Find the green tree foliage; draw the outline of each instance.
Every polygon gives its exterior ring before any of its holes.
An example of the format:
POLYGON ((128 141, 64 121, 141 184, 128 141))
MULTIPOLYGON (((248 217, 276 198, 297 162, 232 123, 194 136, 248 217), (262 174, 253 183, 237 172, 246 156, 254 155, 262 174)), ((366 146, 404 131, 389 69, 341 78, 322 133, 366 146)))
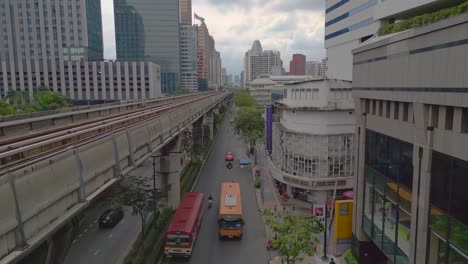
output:
POLYGON ((34 107, 37 111, 41 111, 52 110, 58 109, 71 106, 71 99, 60 94, 56 92, 51 91, 44 87, 40 87, 33 97, 34 99, 34 107))
POLYGON ((159 189, 154 190, 152 184, 147 183, 147 180, 143 178, 139 178, 135 176, 131 176, 127 178, 129 181, 128 185, 121 185, 118 191, 116 196, 110 201, 113 206, 128 206, 132 208, 131 214, 140 216, 142 227, 141 233, 145 236, 146 225, 148 218, 150 212, 154 209, 161 198, 165 196, 163 194, 159 189))
POLYGON ((13 114, 23 113, 27 113, 39 111, 54 110, 71 106, 72 102, 70 98, 64 96, 59 93, 48 90, 45 86, 41 86, 35 89, 31 102, 31 98, 28 91, 20 91, 12 89, 9 89, 6 96, 9 102, 4 107, 8 105, 12 106, 15 110, 15 112, 8 111, 4 113, 0 111, 0 115, 13 114))
POLYGON ((178 87, 172 94, 173 96, 177 96, 187 94, 191 92, 187 89, 183 89, 185 88, 178 87))
POLYGON ((279 252, 282 259, 282 263, 291 264, 295 264, 300 254, 303 253, 313 257, 314 254, 313 245, 319 242, 317 234, 321 233, 324 229, 323 225, 318 221, 314 215, 306 216, 299 216, 294 214, 290 214, 281 210, 275 211, 268 209, 262 209, 261 212, 265 219, 266 224, 276 235, 272 242, 273 248, 276 248, 279 252))
POLYGON ((238 92, 237 92, 234 97, 234 102, 237 107, 254 107, 257 105, 255 100, 250 94, 248 90, 242 90, 238 92))
POLYGON ((435 12, 421 15, 417 16, 407 19, 402 20, 394 24, 388 24, 383 26, 377 31, 380 36, 398 32, 419 27, 422 26, 427 25, 455 16, 468 12, 468 1, 465 2, 457 6, 452 7, 439 10, 435 12))
POLYGON ((262 116, 262 110, 258 106, 254 98, 250 94, 247 90, 243 90, 235 94, 234 101, 239 110, 235 115, 233 124, 236 131, 242 135, 243 140, 251 146, 255 145, 255 142, 263 137, 264 133, 264 119, 262 116))
POLYGON ((17 111, 15 106, 8 103, 2 100, 0 100, 0 116, 7 115, 12 115, 16 113, 16 111, 17 111))

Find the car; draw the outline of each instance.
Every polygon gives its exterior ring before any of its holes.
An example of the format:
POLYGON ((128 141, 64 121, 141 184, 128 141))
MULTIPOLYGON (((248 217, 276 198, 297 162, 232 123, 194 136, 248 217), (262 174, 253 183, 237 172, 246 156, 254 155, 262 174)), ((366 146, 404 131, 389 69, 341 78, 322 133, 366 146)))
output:
POLYGON ((232 161, 234 160, 234 156, 232 152, 226 152, 225 159, 225 161, 232 161))
POLYGON ((107 209, 101 214, 101 215, 99 219, 99 226, 100 228, 109 227, 113 227, 122 219, 124 215, 124 210, 120 207, 111 207, 107 209))
POLYGON ((244 157, 239 160, 240 165, 250 165, 251 163, 251 159, 247 156, 244 157))

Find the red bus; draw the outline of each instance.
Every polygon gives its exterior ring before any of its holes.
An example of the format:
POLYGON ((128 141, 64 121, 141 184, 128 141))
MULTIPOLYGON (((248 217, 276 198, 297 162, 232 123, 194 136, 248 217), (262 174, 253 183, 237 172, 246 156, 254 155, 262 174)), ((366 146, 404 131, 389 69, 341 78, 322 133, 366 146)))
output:
POLYGON ((164 254, 168 257, 185 257, 187 258, 191 256, 192 250, 198 234, 203 211, 204 196, 203 193, 197 192, 187 192, 182 199, 181 203, 177 209, 173 218, 167 229, 164 247, 164 254))

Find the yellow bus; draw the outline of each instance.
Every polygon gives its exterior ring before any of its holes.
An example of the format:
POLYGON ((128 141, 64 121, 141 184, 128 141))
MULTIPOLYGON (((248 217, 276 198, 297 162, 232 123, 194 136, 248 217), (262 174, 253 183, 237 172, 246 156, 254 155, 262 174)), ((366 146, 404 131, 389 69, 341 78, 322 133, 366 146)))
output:
POLYGON ((244 223, 242 207, 241 199, 240 186, 239 182, 224 182, 221 187, 220 204, 219 202, 218 233, 220 239, 227 238, 236 238, 241 239, 243 234, 243 227, 244 223))

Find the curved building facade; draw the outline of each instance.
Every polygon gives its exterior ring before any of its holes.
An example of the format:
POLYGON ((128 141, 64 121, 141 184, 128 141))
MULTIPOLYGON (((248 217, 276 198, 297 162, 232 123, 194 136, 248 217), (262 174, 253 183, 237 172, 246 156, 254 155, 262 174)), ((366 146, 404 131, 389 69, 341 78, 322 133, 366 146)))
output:
POLYGON ((311 80, 286 84, 286 97, 274 105, 274 115, 272 127, 272 152, 270 156, 270 167, 274 178, 286 187, 287 195, 313 203, 324 203, 335 192, 339 195, 342 191, 352 189, 354 132, 353 101, 351 95, 351 82, 328 80, 311 80))

